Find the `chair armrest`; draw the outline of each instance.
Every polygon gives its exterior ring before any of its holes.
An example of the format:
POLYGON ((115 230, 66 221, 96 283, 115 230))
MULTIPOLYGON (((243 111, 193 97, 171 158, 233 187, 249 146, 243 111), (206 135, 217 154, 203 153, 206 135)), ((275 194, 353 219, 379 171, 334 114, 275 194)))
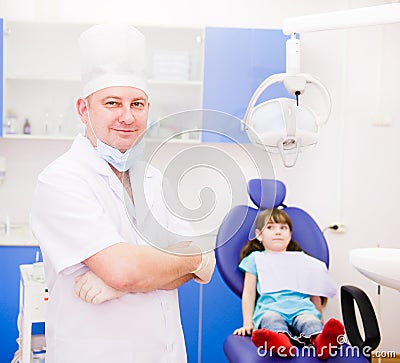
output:
POLYGON ((354 286, 345 285, 341 287, 341 304, 343 320, 348 339, 351 345, 358 347, 364 355, 369 354, 377 348, 380 342, 381 338, 378 322, 375 313, 374 309, 369 298, 364 291, 354 286), (359 331, 355 311, 355 302, 357 305, 361 316, 365 339, 363 340, 359 331))

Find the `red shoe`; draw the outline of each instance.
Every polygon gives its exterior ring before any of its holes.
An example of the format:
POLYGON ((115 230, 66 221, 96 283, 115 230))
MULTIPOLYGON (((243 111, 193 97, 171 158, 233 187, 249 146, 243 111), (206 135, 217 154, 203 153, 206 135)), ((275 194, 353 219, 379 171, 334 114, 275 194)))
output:
POLYGON ((292 357, 293 353, 291 349, 293 346, 290 341, 289 337, 284 333, 279 333, 275 332, 265 329, 258 329, 253 331, 252 337, 252 341, 255 346, 262 348, 266 351, 272 353, 281 357, 292 357))
POLYGON ((339 338, 345 334, 345 330, 343 324, 339 321, 331 317, 325 324, 322 331, 312 342, 316 349, 317 357, 321 359, 326 360, 334 351, 339 345, 339 338))

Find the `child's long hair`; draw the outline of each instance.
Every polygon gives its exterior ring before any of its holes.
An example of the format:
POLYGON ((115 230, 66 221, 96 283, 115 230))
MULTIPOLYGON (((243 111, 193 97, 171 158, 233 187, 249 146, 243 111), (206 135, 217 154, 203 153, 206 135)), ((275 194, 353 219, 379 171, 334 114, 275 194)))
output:
MULTIPOLYGON (((258 230, 262 231, 265 227, 267 223, 276 223, 287 224, 292 233, 292 223, 289 216, 281 209, 273 208, 275 209, 266 209, 260 212, 257 217, 255 226, 258 230)), ((248 241, 243 247, 240 253, 240 261, 254 251, 264 251, 265 249, 262 243, 256 238, 248 241)), ((303 251, 298 244, 292 238, 287 247, 286 251, 303 251)))

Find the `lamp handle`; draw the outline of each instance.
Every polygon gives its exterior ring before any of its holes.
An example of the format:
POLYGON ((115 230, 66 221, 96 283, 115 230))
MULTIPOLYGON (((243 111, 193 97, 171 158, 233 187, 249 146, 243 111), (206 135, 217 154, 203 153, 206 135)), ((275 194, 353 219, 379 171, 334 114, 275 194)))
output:
POLYGON ((270 76, 261 83, 253 94, 248 105, 244 118, 245 128, 246 132, 248 130, 250 121, 250 116, 256 102, 263 92, 269 87, 273 84, 278 83, 282 83, 286 75, 286 73, 282 73, 278 74, 275 74, 270 76))
POLYGON ((315 84, 319 89, 325 98, 327 102, 326 105, 327 110, 324 116, 320 118, 318 116, 317 121, 318 126, 322 126, 326 124, 329 118, 331 111, 332 103, 330 94, 328 90, 318 79, 314 77, 309 74, 304 74, 306 77, 306 82, 309 83, 315 84))
MULTIPOLYGON (((272 85, 276 83, 282 83, 286 77, 294 77, 286 73, 278 73, 270 76, 261 83, 253 94, 251 98, 245 113, 244 118, 245 130, 247 131, 249 129, 250 119, 251 113, 258 99, 265 90, 272 85)), ((323 117, 317 117, 317 125, 320 126, 324 125, 327 123, 331 110, 331 98, 329 93, 326 87, 316 78, 309 74, 301 73, 296 76, 300 77, 304 77, 307 83, 311 84, 315 84, 324 96, 327 101, 327 111, 323 117)))

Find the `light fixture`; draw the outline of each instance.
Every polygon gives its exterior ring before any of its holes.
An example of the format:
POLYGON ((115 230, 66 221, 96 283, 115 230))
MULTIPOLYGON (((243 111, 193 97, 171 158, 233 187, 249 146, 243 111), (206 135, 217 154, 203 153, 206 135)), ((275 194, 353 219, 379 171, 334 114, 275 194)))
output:
POLYGON ((261 83, 254 93, 251 98, 244 117, 245 128, 252 143, 273 152, 280 152, 285 167, 291 167, 295 165, 299 152, 315 145, 318 141, 320 127, 328 121, 331 108, 331 101, 329 93, 325 86, 313 76, 300 72, 300 41, 294 33, 286 43, 286 73, 276 74, 269 77, 261 83), (319 115, 308 105, 304 103, 300 97, 311 84, 315 85, 324 97, 326 105, 324 114, 319 115), (282 83, 290 95, 296 98, 278 98, 266 101, 256 106, 255 105, 262 93, 269 87, 276 83, 282 83))
POLYGON ((400 22, 400 4, 396 3, 320 14, 284 19, 283 26, 283 33, 292 37, 286 42, 286 73, 272 75, 262 82, 251 98, 244 117, 245 128, 251 142, 272 152, 279 152, 286 167, 295 166, 299 152, 314 146, 318 141, 320 127, 328 121, 331 108, 331 99, 328 91, 322 83, 310 74, 300 73, 300 40, 296 38, 296 34, 307 32, 367 26, 400 22), (325 112, 321 115, 317 114, 310 105, 306 105, 300 97, 311 84, 315 85, 325 99, 325 112), (264 91, 274 83, 282 83, 290 95, 296 99, 282 98, 272 99, 255 106, 256 102, 264 91))

